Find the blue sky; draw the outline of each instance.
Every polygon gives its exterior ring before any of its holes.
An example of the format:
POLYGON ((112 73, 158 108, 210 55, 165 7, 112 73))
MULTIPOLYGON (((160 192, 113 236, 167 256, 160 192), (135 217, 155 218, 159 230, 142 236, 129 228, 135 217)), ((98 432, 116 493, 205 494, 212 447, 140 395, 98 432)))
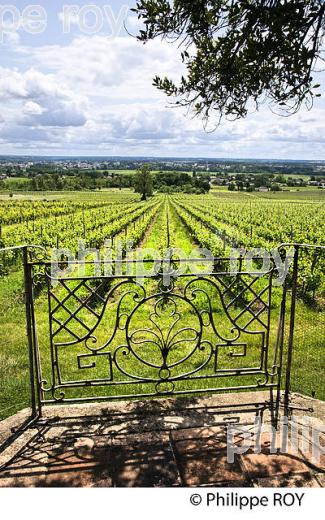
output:
MULTIPOLYGON (((297 159, 325 159, 325 105, 323 96, 316 101, 312 112, 302 109, 297 115, 287 118, 274 115, 267 106, 242 121, 222 123, 215 132, 207 133, 201 121, 191 118, 184 110, 170 106, 166 97, 152 86, 152 77, 157 74, 178 78, 182 69, 176 46, 156 40, 145 46, 139 43, 123 29, 123 21, 132 35, 138 31, 138 22, 130 10, 135 2, 96 0, 89 2, 72 1, 34 0, 33 4, 43 7, 47 17, 32 24, 32 29, 38 29, 39 34, 30 34, 27 8, 32 4, 25 1, 10 2, 20 15, 25 14, 18 28, 12 13, 2 13, 0 51, 0 154, 71 155, 115 155, 132 156, 136 155, 194 157, 243 157, 297 159), (97 9, 91 13, 87 6, 95 4, 97 9), (81 18, 85 25, 80 27, 81 18)), ((314 80, 325 83, 325 72, 314 80)))

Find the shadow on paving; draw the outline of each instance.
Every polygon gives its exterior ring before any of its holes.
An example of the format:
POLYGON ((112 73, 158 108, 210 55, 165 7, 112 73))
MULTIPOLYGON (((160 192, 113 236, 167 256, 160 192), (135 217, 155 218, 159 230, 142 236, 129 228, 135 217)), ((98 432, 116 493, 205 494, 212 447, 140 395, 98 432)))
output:
POLYGON ((304 451, 293 449, 289 441, 285 451, 280 447, 283 440, 279 432, 273 438, 269 432, 256 430, 254 423, 256 416, 263 416, 265 425, 270 426, 270 414, 266 407, 256 403, 235 405, 232 410, 217 397, 123 403, 82 407, 62 407, 59 418, 60 407, 55 408, 21 435, 2 455, 0 474, 0 487, 174 487, 181 486, 266 487, 319 487, 324 485, 325 460, 323 454, 316 464, 313 458, 312 444, 304 451), (238 451, 233 462, 229 461, 227 446, 227 430, 234 427, 233 442, 238 451), (247 439, 241 428, 249 432, 248 445, 243 449, 247 439), (257 436, 260 442, 261 449, 256 453, 257 436), (274 448, 271 454, 270 445, 274 448))

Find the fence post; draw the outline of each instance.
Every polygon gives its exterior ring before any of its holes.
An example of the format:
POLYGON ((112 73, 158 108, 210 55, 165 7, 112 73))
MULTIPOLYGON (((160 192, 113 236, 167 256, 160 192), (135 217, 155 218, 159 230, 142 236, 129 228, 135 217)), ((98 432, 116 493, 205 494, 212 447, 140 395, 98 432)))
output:
MULTIPOLYGON (((167 219, 167 248, 171 247, 170 246, 170 235, 169 218, 169 210, 167 205, 166 221, 167 219)), ((168 201, 167 204, 169 203, 168 201)))
POLYGON ((288 416, 289 410, 289 401, 291 385, 291 373, 293 353, 294 339, 295 326, 296 310, 297 288, 298 271, 299 251, 299 246, 295 245, 294 248, 294 261, 293 266, 292 289, 289 332, 288 347, 287 359, 286 376, 285 389, 284 400, 284 405, 285 415, 288 416))
POLYGON ((33 296, 32 291, 32 285, 31 268, 28 261, 28 246, 24 246, 23 251, 24 282, 25 290, 26 325, 28 343, 29 365, 30 378, 31 398, 32 417, 36 417, 37 415, 36 399, 35 376, 34 342, 33 340, 34 336, 33 332, 32 315, 32 300, 33 296))
MULTIPOLYGON (((281 400, 281 387, 282 377, 283 357, 284 339, 285 327, 286 309, 287 287, 287 279, 284 282, 279 318, 277 334, 276 344, 274 356, 273 371, 272 382, 273 383, 275 374, 277 373, 276 403, 275 410, 275 417, 273 417, 276 430, 278 428, 279 416, 279 411, 281 400)), ((271 389, 271 399, 273 404, 273 392, 271 389)))

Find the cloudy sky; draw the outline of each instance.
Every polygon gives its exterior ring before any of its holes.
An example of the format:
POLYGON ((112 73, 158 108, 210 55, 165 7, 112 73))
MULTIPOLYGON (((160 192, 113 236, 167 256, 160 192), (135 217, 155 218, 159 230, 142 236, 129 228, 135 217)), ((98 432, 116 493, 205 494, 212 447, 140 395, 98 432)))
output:
MULTIPOLYGON (((297 115, 287 118, 276 116, 266 107, 242 121, 233 123, 225 122, 213 133, 206 133, 201 121, 189 117, 183 110, 169 106, 167 98, 151 85, 154 74, 179 77, 181 66, 175 46, 158 41, 143 46, 124 30, 123 21, 131 34, 137 34, 137 18, 129 11, 136 1, 130 3, 110 0, 94 0, 88 4, 97 5, 97 10, 90 14, 85 1, 38 0, 32 2, 43 7, 44 11, 34 23, 30 24, 29 2, 17 0, 9 3, 16 8, 11 12, 0 12, 0 154, 55 155, 96 155, 251 158, 325 159, 325 102, 323 97, 317 100, 312 111, 302 110, 297 115)), ((325 72, 317 79, 325 84, 325 72)))

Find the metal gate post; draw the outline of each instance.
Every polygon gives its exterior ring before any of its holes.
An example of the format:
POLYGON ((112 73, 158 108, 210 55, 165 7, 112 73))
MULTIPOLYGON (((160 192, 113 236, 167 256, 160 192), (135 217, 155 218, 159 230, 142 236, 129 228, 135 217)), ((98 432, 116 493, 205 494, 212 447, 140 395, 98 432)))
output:
POLYGON ((291 373, 293 353, 294 339, 295 326, 296 310, 297 288, 298 271, 299 251, 299 246, 295 245, 294 248, 293 276, 292 279, 292 292, 291 301, 290 320, 289 333, 287 358, 286 377, 285 385, 284 404, 285 415, 288 416, 289 412, 289 404, 291 384, 291 373))
POLYGON ((35 355, 33 315, 32 317, 33 309, 33 296, 32 283, 31 266, 28 261, 28 246, 24 246, 22 251, 23 255, 24 278, 25 292, 26 321, 26 325, 28 345, 29 365, 31 396, 31 401, 32 417, 34 418, 38 415, 37 410, 37 403, 36 399, 37 389, 37 383, 35 377, 37 373, 35 365, 35 355))

